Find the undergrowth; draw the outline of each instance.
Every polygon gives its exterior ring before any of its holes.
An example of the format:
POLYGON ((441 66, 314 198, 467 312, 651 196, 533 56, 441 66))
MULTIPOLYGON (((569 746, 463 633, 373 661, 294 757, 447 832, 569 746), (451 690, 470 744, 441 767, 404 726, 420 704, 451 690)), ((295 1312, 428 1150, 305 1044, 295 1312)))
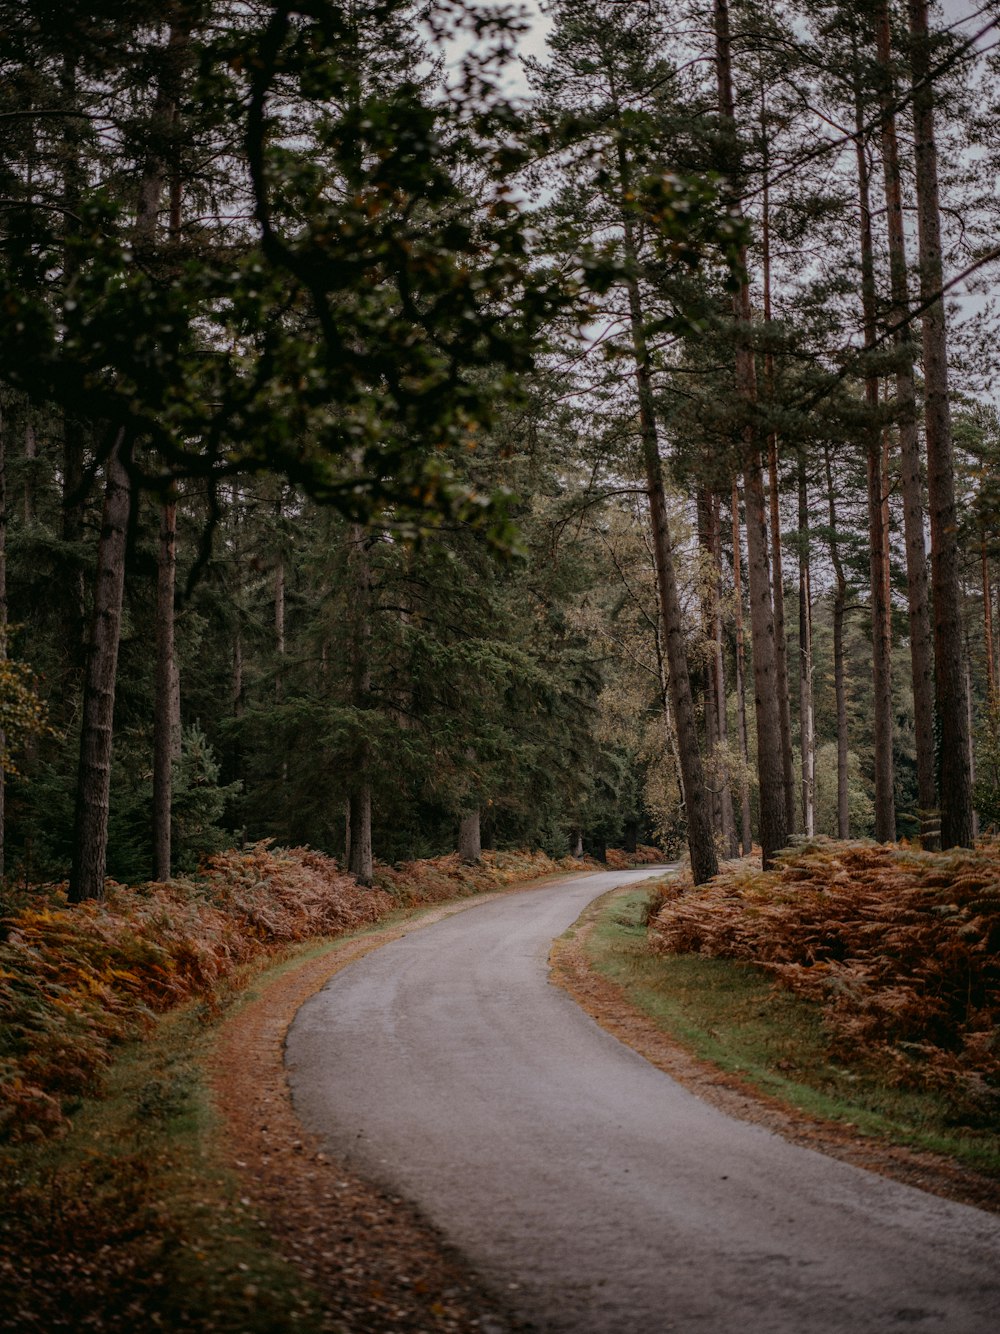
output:
POLYGON ((68 906, 64 886, 40 887, 4 919, 0 953, 0 1140, 14 1141, 62 1132, 82 1099, 100 1094, 107 1069, 121 1042, 141 1035, 159 1015, 190 999, 201 1000, 208 1017, 216 1010, 220 986, 239 968, 266 959, 299 942, 338 935, 385 919, 394 909, 488 891, 560 871, 580 870, 583 863, 569 857, 557 863, 541 852, 485 852, 479 865, 466 865, 455 855, 377 869, 374 887, 361 887, 331 858, 306 848, 283 850, 261 843, 210 857, 197 878, 131 888, 110 883, 105 901, 68 906))
POLYGON ((903 1088, 932 1088, 945 1097, 957 1124, 994 1126, 1000 1116, 1000 847, 994 843, 977 849, 930 853, 904 847, 819 841, 781 853, 774 868, 765 873, 746 865, 726 871, 699 888, 681 878, 659 888, 650 912, 649 937, 653 950, 672 955, 699 955, 751 963, 799 995, 820 1004, 832 1059, 877 1066, 884 1082, 903 1088))

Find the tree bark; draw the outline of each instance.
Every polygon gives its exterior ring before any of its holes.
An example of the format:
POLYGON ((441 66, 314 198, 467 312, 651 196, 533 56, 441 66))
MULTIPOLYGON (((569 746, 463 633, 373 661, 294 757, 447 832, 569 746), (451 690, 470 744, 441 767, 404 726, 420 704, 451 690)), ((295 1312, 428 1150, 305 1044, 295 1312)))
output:
POLYGON ((122 427, 118 432, 106 466, 106 488, 95 586, 93 619, 86 666, 73 853, 68 895, 70 903, 103 898, 106 863, 114 706, 132 486, 128 466, 128 444, 122 427))
MULTIPOLYGON (((677 736, 678 757, 687 824, 687 837, 693 877, 696 884, 712 878, 718 870, 710 806, 704 780, 683 628, 683 618, 674 565, 645 330, 641 294, 636 272, 638 255, 632 215, 625 206, 622 210, 625 258, 630 275, 627 281, 631 334, 639 412, 640 442, 650 515, 659 600, 668 667, 668 678, 677 736)), ((629 172, 623 139, 618 137, 618 156, 622 196, 629 191, 629 172)))
POLYGON ((845 617, 847 586, 837 538, 836 505, 829 444, 824 444, 824 452, 829 520, 829 542, 831 559, 836 577, 833 618, 834 673, 837 728, 837 802, 838 836, 842 840, 850 837, 848 769, 848 739, 843 630, 845 617))
POLYGON ((174 653, 175 623, 174 608, 176 565, 176 502, 171 496, 162 506, 157 581, 153 788, 153 862, 152 879, 159 881, 169 880, 172 871, 171 840, 172 776, 177 726, 175 657, 174 653))
MULTIPOLYGON (((752 419, 743 429, 743 470, 746 517, 749 592, 756 719, 762 865, 767 868, 789 837, 786 773, 782 748, 776 640, 768 555, 768 536, 761 453, 752 419)), ((737 333, 736 366, 737 391, 750 418, 757 401, 756 367, 751 337, 750 286, 745 276, 747 255, 743 247, 737 259, 745 275, 733 295, 733 311, 737 333)), ((736 126, 730 51, 729 12, 728 0, 714 0, 716 59, 720 112, 735 134, 736 126)), ((742 216, 738 202, 733 207, 742 216)))
MULTIPOLYGON (((371 685, 370 643, 371 639, 371 575, 367 549, 368 535, 361 525, 353 524, 350 536, 350 562, 353 570, 354 604, 352 609, 350 653, 352 702, 362 718, 368 708, 371 685)), ((371 885, 373 877, 371 770, 370 742, 362 727, 352 759, 351 786, 349 792, 349 845, 348 868, 360 884, 371 885)))
MULTIPOLYGON (((716 716, 719 742, 728 757, 728 726, 722 606, 721 569, 722 564, 721 507, 719 495, 713 494, 711 498, 711 542, 713 559, 712 620, 713 675, 716 698, 716 716)), ((723 765, 720 797, 723 845, 728 856, 732 858, 739 856, 739 845, 736 829, 729 763, 723 765)))
POLYGON ((700 581, 701 591, 702 630, 704 650, 703 683, 705 750, 712 781, 709 794, 713 830, 717 838, 722 836, 722 812, 721 789, 718 779, 718 751, 720 732, 714 639, 716 573, 713 569, 715 555, 712 534, 712 496, 706 488, 700 488, 696 500, 699 544, 707 570, 703 568, 700 581))
POLYGON ((910 325, 904 322, 909 302, 902 187, 895 114, 896 94, 893 79, 889 5, 881 0, 876 11, 877 54, 884 80, 880 92, 881 116, 880 126, 890 268, 891 298, 888 320, 897 329, 894 338, 899 358, 895 375, 907 578, 908 621, 913 699, 919 814, 922 844, 926 849, 936 845, 939 816, 935 767, 933 651, 930 625, 924 519, 924 501, 913 367, 915 351, 910 325))
POLYGON ((460 859, 467 864, 477 864, 481 859, 482 847, 481 840, 480 809, 478 808, 463 815, 460 822, 458 841, 458 851, 460 859))
MULTIPOLYGON (((773 606, 776 666, 783 774, 785 787, 785 815, 788 831, 795 827, 795 813, 788 660, 784 605, 784 586, 779 495, 778 452, 778 433, 772 429, 767 436, 768 484, 773 590, 773 606)), ((771 326, 772 316, 769 181, 768 150, 762 93, 761 135, 764 148, 762 207, 762 246, 764 327, 771 326)), ((765 351, 764 364, 766 390, 769 407, 774 403, 774 355, 769 348, 765 351)))
POLYGON ((372 823, 371 786, 365 774, 355 775, 353 789, 349 798, 349 846, 348 869, 361 885, 370 886, 373 878, 372 823))
MULTIPOLYGON (((84 431, 81 423, 73 414, 63 411, 62 536, 67 544, 80 545, 84 536, 84 431)), ((79 270, 79 262, 74 244, 85 178, 81 157, 81 120, 73 114, 66 116, 64 127, 64 148, 63 199, 65 208, 63 264, 66 289, 72 288, 79 270)), ((86 651, 86 601, 83 563, 75 561, 65 585, 68 617, 67 641, 70 646, 70 671, 73 676, 83 667, 86 651)), ((70 113, 77 108, 77 70, 74 61, 67 55, 61 68, 60 85, 64 105, 70 113)))
POLYGON ((961 611, 961 598, 948 373, 946 315, 942 296, 943 278, 933 84, 931 80, 927 0, 908 0, 921 302, 928 303, 922 317, 928 500, 931 537, 931 580, 934 625, 935 697, 939 738, 938 788, 940 797, 942 847, 971 846, 974 835, 972 776, 969 754, 968 694, 961 611))
POLYGON ((808 492, 804 452, 800 452, 798 462, 799 663, 801 790, 803 829, 807 837, 815 835, 815 739, 813 694, 811 570, 808 492))
MULTIPOLYGON (((865 377, 865 396, 868 413, 865 437, 869 534, 869 562, 872 631, 873 721, 875 784, 875 838, 882 842, 892 842, 896 837, 894 791, 892 686, 891 679, 891 615, 888 597, 887 538, 882 470, 882 434, 879 424, 879 378, 870 372, 865 377)), ((868 165, 863 130, 865 114, 859 87, 855 87, 856 152, 859 196, 864 346, 870 352, 877 344, 877 313, 868 165)))
POLYGON ((996 704, 996 674, 993 637, 992 592, 987 544, 984 534, 980 544, 983 605, 984 645, 987 682, 987 698, 988 706, 992 711, 996 704))
POLYGON ((741 566, 742 557, 739 512, 739 497, 738 484, 734 481, 732 485, 731 507, 734 583, 734 603, 735 615, 737 722, 742 768, 740 787, 742 853, 745 857, 751 854, 753 845, 748 777, 749 769, 749 757, 745 686, 745 658, 741 566))
MULTIPOLYGON (((0 404, 0 663, 7 659, 8 615, 7 574, 7 529, 8 525, 6 459, 6 424, 3 417, 2 404, 0 404)), ((5 837, 6 833, 6 774, 3 762, 6 758, 7 740, 4 730, 0 729, 0 880, 5 875, 6 867, 5 837)))

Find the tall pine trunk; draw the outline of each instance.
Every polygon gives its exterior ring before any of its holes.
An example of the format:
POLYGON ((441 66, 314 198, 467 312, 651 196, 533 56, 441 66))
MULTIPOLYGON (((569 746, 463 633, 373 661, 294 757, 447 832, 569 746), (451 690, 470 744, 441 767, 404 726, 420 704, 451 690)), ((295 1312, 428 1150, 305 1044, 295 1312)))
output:
MULTIPOLYGON (((370 701, 371 681, 371 574, 368 556, 368 536, 363 526, 354 523, 350 536, 350 563, 353 573, 354 604, 352 608, 350 652, 352 703, 363 719, 370 701)), ((353 754, 348 801, 348 824, 349 830, 348 869, 362 885, 371 885, 373 877, 371 769, 370 741, 362 731, 353 754)))
POLYGON ((172 779, 176 732, 178 725, 175 686, 175 618, 174 614, 176 555, 176 502, 171 496, 162 506, 157 582, 153 789, 153 880, 169 880, 172 870, 171 841, 172 779))
POLYGON ((924 521, 924 501, 913 367, 916 353, 909 324, 905 319, 909 303, 906 247, 901 176, 895 114, 896 94, 892 78, 892 57, 889 6, 882 0, 876 11, 877 53, 884 81, 880 93, 881 117, 881 142, 890 268, 891 298, 888 320, 894 328, 898 360, 895 376, 907 578, 908 621, 913 699, 919 815, 923 847, 931 848, 937 843, 938 805, 935 765, 933 654, 928 601, 928 584, 924 521))
MULTIPOLYGON (((106 865, 115 692, 125 576, 125 562, 132 505, 131 457, 134 441, 119 427, 107 461, 105 497, 95 588, 92 628, 87 653, 73 852, 69 897, 74 902, 103 896, 106 865)), ((149 124, 149 151, 139 184, 134 235, 137 252, 150 252, 156 244, 160 209, 166 182, 172 130, 176 114, 179 68, 187 38, 184 28, 174 24, 168 40, 169 60, 162 70, 149 124)), ((172 718, 175 682, 171 663, 163 709, 172 718)), ((168 754, 172 729, 167 726, 168 754)))
POLYGON ((95 584, 93 617, 86 664, 72 862, 68 895, 71 902, 103 897, 106 864, 115 691, 125 573, 125 562, 133 490, 129 470, 129 445, 123 428, 119 429, 106 464, 106 487, 95 584))
POLYGON ((735 658, 738 738, 742 763, 740 785, 741 829, 742 852, 745 857, 751 854, 753 845, 748 775, 749 771, 749 752, 746 710, 745 657, 741 566, 742 560, 738 484, 734 481, 732 485, 731 510, 734 584, 735 644, 735 658))
MULTIPOLYGON (((62 421, 62 537, 67 546, 79 548, 84 540, 84 429, 77 415, 64 410, 62 421)), ((64 215, 64 240, 63 261, 65 286, 71 288, 80 270, 74 242, 79 225, 80 205, 85 178, 82 162, 81 119, 71 113, 65 118, 63 187, 64 215)), ((70 673, 74 678, 83 665, 86 651, 85 579, 82 561, 74 560, 68 572, 64 587, 66 602, 70 673)), ((65 56, 60 75, 60 87, 64 106, 72 113, 77 109, 77 69, 74 60, 65 56)))
POLYGON ((847 839, 850 835, 848 766, 848 737, 844 648, 844 624, 846 607, 847 583, 839 548, 837 533, 836 502, 829 445, 825 444, 824 449, 829 525, 829 549, 836 580, 834 598, 833 627, 834 676, 837 729, 837 822, 839 839, 847 839))
MULTIPOLYGON (((6 425, 3 415, 2 404, 0 404, 0 663, 6 660, 8 647, 7 544, 8 515, 7 510, 6 439, 6 425)), ((6 755, 7 737, 0 728, 0 880, 5 875, 6 863, 5 837, 6 833, 6 774, 3 762, 6 755)))
MULTIPOLYGON (((636 273, 638 258, 632 215, 625 206, 622 213, 625 259, 630 276, 627 282, 631 333, 639 413, 640 441, 650 515, 659 602, 663 625, 671 700, 676 731, 678 755, 692 873, 696 884, 712 878, 718 870, 709 798, 704 779, 684 636, 682 609, 676 579, 656 419, 641 293, 636 273)), ((622 197, 629 192, 629 169, 623 141, 619 135, 618 152, 622 197)))
MULTIPOLYGON (((782 748, 776 639, 770 579, 766 509, 761 452, 753 422, 749 419, 743 433, 744 500, 746 513, 748 573, 756 722, 762 864, 769 867, 775 853, 788 842, 786 773, 782 748)), ((746 276, 746 252, 742 248, 738 258, 744 276, 732 298, 737 337, 736 364, 737 390, 751 419, 757 400, 756 368, 751 335, 750 289, 746 276)), ((736 131, 730 48, 728 0, 714 0, 716 63, 721 117, 736 131)))
POLYGON ((812 674, 813 670, 812 636, 811 564, 808 492, 804 451, 800 451, 798 461, 799 669, 799 692, 801 775, 801 794, 803 829, 808 838, 815 834, 815 735, 812 674))
MULTIPOLYGON (((873 716, 875 779, 875 839, 884 842, 894 841, 896 835, 894 793, 892 681, 891 677, 891 612, 888 596, 889 585, 882 461, 882 434, 879 424, 879 381, 869 369, 864 380, 868 421, 864 427, 869 529, 869 564, 872 634, 873 716)), ((877 344, 877 311, 867 150, 863 132, 864 110, 859 88, 855 90, 856 150, 859 198, 864 346, 871 353, 877 344)))
MULTIPOLYGON (((795 826, 793 764, 788 659, 784 604, 784 586, 779 495, 778 434, 772 428, 767 437, 768 482, 773 588, 773 605, 778 697, 787 827, 790 832, 795 826)), ((770 326, 772 319, 769 169, 768 165, 765 108, 762 94, 761 134, 765 152, 763 169, 762 214, 763 310, 765 327, 770 326)), ((773 411, 774 389, 774 358, 769 346, 764 357, 765 384, 769 408, 773 411)))
POLYGON ((730 770, 728 762, 728 730, 721 578, 722 554, 721 523, 721 505, 719 495, 713 493, 711 500, 711 543, 713 560, 712 621, 713 676, 716 699, 716 714, 719 743, 726 753, 721 784, 721 809, 723 844, 729 857, 739 856, 739 845, 736 830, 730 770))
POLYGON ((972 776, 970 758, 969 700, 961 612, 961 598, 948 373, 946 316, 944 307, 939 194, 927 0, 908 0, 921 302, 926 304, 922 317, 928 503, 931 535, 931 577, 935 671, 935 699, 939 737, 938 764, 942 847, 971 846, 974 834, 972 776))

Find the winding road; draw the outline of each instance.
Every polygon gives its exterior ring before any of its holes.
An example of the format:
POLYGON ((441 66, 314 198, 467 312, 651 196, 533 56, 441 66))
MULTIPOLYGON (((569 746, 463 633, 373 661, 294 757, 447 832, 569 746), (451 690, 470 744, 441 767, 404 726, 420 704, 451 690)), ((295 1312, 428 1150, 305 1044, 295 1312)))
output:
POLYGON ((995 1334, 1000 1328, 1000 1217, 931 1196, 816 1153, 714 1110, 602 1030, 547 978, 548 948, 594 898, 613 887, 650 877, 644 869, 588 876, 476 905, 411 933, 348 966, 301 1009, 287 1037, 287 1062, 297 1113, 335 1154, 417 1204, 520 1315, 546 1331, 580 1334, 655 1334, 670 1330, 730 1334, 855 1334, 912 1329, 950 1334, 995 1334))

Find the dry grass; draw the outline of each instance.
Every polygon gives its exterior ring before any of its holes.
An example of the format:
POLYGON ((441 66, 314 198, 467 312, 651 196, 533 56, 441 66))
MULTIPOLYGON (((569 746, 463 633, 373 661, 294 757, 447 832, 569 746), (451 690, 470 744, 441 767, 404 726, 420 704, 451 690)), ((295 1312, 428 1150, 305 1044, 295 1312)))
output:
POLYGON ((662 888, 649 926, 653 949, 672 954, 698 954, 753 963, 794 991, 821 1004, 833 1055, 878 1063, 888 1081, 903 1087, 937 1087, 952 1100, 955 1116, 970 1124, 989 1122, 1000 1109, 1000 846, 929 854, 904 847, 821 841, 784 853, 768 874, 746 866, 725 872, 698 889, 680 879, 662 888))

